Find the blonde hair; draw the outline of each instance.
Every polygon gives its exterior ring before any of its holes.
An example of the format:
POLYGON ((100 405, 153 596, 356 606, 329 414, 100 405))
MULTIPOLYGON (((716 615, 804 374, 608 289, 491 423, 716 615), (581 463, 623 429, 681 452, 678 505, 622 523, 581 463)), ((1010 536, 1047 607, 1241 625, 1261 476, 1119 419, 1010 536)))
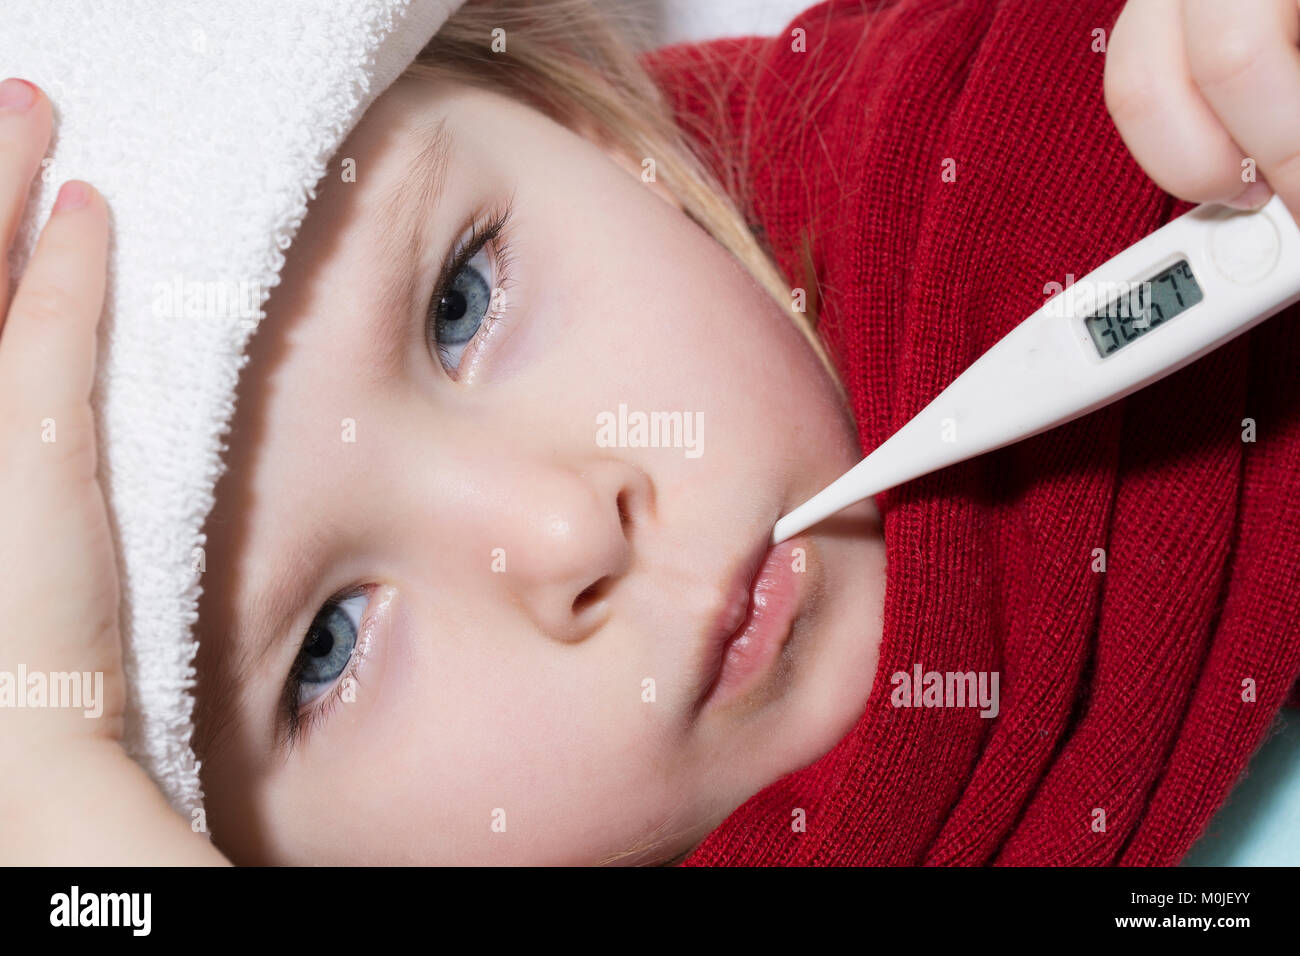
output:
POLYGON ((681 204, 686 214, 727 249, 793 321, 827 370, 842 399, 848 400, 843 382, 817 330, 817 289, 806 242, 804 248, 804 312, 793 308, 794 287, 749 226, 742 209, 749 209, 740 157, 728 157, 727 189, 713 174, 674 119, 671 108, 637 54, 648 47, 646 22, 610 0, 468 0, 444 25, 405 72, 411 76, 446 79, 499 91, 529 103, 564 125, 589 122, 607 142, 630 157, 653 158, 656 178, 681 204), (493 39, 504 37, 504 50, 493 50, 493 39))

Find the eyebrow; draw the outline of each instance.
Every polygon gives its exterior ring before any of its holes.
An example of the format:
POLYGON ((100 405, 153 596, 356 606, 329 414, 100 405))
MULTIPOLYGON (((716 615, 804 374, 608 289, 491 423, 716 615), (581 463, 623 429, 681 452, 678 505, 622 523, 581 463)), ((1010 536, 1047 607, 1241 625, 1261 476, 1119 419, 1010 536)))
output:
POLYGON ((415 267, 426 244, 430 215, 440 201, 452 152, 451 139, 443 117, 420 128, 413 137, 420 146, 411 156, 404 175, 385 193, 378 206, 380 223, 384 225, 379 238, 379 263, 384 272, 379 298, 380 314, 384 315, 400 309, 403 316, 410 310, 416 293, 417 277, 415 267))
MULTIPOLYGON (((253 672, 281 642, 289 638, 294 621, 316 584, 312 575, 303 571, 304 567, 311 567, 337 530, 331 522, 322 527, 314 526, 291 546, 286 560, 278 560, 269 576, 269 586, 258 593, 250 603, 236 634, 239 647, 249 647, 249 653, 242 656, 240 666, 234 670, 234 682, 241 691, 246 687, 253 672), (261 639, 244 639, 246 635, 260 635, 261 639)), ((277 691, 277 706, 281 697, 277 691)))
MULTIPOLYGON (((417 267, 426 243, 432 213, 441 197, 452 150, 445 117, 419 127, 411 138, 417 144, 399 181, 389 186, 378 203, 378 266, 382 275, 374 319, 373 352, 368 358, 377 379, 396 373, 402 367, 408 336, 400 332, 413 309, 418 287, 417 267)), ((239 618, 235 632, 236 646, 250 648, 233 671, 233 680, 242 694, 252 673, 280 643, 300 636, 289 633, 316 584, 312 574, 302 569, 311 568, 337 529, 330 523, 323 528, 314 526, 287 549, 288 560, 278 560, 267 587, 257 594, 239 618)), ((274 720, 278 726, 281 696, 277 690, 274 720)))

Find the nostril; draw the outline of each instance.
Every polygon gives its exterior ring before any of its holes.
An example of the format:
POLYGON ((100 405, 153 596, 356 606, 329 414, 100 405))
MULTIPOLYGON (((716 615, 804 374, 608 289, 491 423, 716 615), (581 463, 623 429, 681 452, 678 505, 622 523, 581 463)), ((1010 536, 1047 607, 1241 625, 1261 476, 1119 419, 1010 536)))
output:
POLYGON ((572 613, 576 616, 580 614, 603 597, 608 587, 609 577, 602 577, 587 588, 576 597, 572 606, 572 613))
POLYGON ((620 519, 620 523, 625 531, 631 522, 632 518, 627 501, 627 495, 626 491, 620 491, 616 498, 616 502, 620 519))

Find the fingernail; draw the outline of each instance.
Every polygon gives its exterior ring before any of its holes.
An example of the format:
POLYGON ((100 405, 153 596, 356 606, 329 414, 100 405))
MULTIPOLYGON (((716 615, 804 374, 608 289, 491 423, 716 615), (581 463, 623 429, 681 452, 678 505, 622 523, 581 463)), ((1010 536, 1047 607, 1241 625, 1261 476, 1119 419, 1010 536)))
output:
POLYGON ((21 79, 9 78, 0 83, 0 109, 5 109, 22 112, 28 109, 36 102, 36 87, 21 79))
POLYGON ((1266 183, 1257 181, 1251 184, 1237 196, 1230 200, 1223 204, 1240 210, 1254 210, 1264 205, 1272 197, 1272 190, 1266 183))
POLYGON ((86 205, 89 199, 89 189, 83 184, 76 181, 70 181, 63 184, 56 198, 52 211, 57 211, 80 208, 86 205))

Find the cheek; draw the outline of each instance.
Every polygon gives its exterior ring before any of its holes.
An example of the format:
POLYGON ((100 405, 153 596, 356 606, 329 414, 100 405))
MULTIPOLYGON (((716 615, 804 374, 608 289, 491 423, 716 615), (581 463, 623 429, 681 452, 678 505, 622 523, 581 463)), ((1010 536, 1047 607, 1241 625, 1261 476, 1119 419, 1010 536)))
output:
POLYGON ((794 497, 782 486, 801 479, 811 462, 849 466, 857 458, 856 429, 828 374, 795 323, 795 314, 785 311, 718 242, 636 182, 611 185, 604 212, 594 208, 603 197, 574 196, 588 221, 620 225, 563 229, 541 217, 532 226, 549 264, 542 276, 578 276, 574 281, 536 284, 539 326, 556 333, 529 339, 528 357, 537 382, 565 381, 565 390, 551 405, 554 421, 578 430, 577 439, 590 441, 589 424, 597 415, 614 416, 622 403, 631 411, 700 414, 699 456, 692 458, 628 449, 653 475, 667 498, 675 491, 692 497, 729 496, 744 487, 758 496, 794 497))
POLYGON ((481 615, 473 626, 391 640, 374 706, 351 723, 332 726, 318 738, 320 763, 294 769, 292 806, 282 804, 272 819, 292 822, 284 840, 314 862, 516 862, 595 858, 620 827, 610 825, 609 806, 621 807, 636 821, 647 811, 651 791, 643 775, 661 763, 661 737, 649 723, 638 690, 645 663, 628 660, 633 634, 611 634, 603 646, 563 647, 512 620, 481 615))
POLYGON ((660 381, 677 401, 724 401, 772 394, 773 388, 804 387, 821 368, 792 321, 728 251, 676 210, 634 187, 637 200, 626 217, 636 225, 618 233, 635 238, 605 243, 590 252, 599 259, 599 273, 608 278, 601 287, 601 297, 617 306, 605 311, 620 321, 600 323, 608 327, 605 345, 611 355, 637 356, 637 362, 617 362, 623 375, 660 381))
POLYGON ((519 293, 544 331, 540 340, 529 335, 529 361, 567 370, 596 391, 629 400, 631 391, 656 391, 663 408, 703 407, 756 389, 755 375, 780 368, 792 382, 812 370, 800 352, 812 353, 777 306, 726 249, 639 179, 592 151, 575 152, 566 163, 548 166, 546 177, 522 180, 517 221, 521 226, 519 293))

